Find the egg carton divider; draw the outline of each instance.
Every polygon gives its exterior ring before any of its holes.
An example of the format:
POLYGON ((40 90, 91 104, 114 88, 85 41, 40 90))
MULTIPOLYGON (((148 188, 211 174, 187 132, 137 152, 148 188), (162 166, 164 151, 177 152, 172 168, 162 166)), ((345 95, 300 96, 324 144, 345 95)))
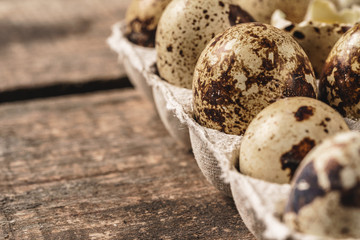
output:
POLYGON ((118 61, 120 65, 123 65, 131 83, 138 89, 154 104, 152 86, 149 81, 145 77, 144 73, 146 66, 153 64, 156 60, 156 56, 155 49, 138 46, 128 41, 124 34, 125 28, 125 22, 119 22, 114 24, 112 28, 112 32, 111 36, 106 40, 110 48, 118 54, 118 61))

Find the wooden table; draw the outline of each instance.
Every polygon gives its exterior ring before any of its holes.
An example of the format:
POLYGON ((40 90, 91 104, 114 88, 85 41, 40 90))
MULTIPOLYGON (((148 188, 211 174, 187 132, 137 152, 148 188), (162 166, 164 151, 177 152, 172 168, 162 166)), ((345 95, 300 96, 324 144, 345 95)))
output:
POLYGON ((123 17, 128 1, 55 0, 50 2, 45 0, 5 0, 0 2, 0 26, 0 152, 0 239, 227 239, 254 239, 243 223, 231 199, 224 196, 206 181, 197 166, 192 154, 176 144, 167 133, 150 102, 130 86, 116 62, 116 55, 109 50, 105 43, 111 24, 123 17), (43 14, 37 14, 40 8, 43 14))

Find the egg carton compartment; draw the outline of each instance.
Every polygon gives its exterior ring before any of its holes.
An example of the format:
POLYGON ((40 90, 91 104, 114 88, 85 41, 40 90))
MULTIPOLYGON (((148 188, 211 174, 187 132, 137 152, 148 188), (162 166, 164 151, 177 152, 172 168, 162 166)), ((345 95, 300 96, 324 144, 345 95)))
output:
MULTIPOLYGON (((112 50, 114 50, 118 55, 119 63, 124 65, 127 74, 130 80, 137 90, 138 88, 155 106, 162 122, 169 133, 178 143, 189 149, 191 148, 189 133, 187 126, 180 122, 178 117, 176 117, 174 111, 179 105, 174 106, 168 103, 168 95, 171 94, 171 90, 178 88, 169 84, 168 84, 159 77, 156 72, 155 61, 156 63, 156 53, 154 48, 147 48, 131 43, 124 34, 125 28, 125 22, 123 21, 115 24, 112 28, 112 33, 107 41, 112 50)), ((191 90, 179 88, 176 96, 179 96, 176 101, 181 103, 184 107, 190 108, 190 100, 186 100, 191 96, 191 90)))
POLYGON ((238 157, 239 151, 235 151, 240 148, 239 147, 241 139, 241 136, 230 135, 222 133, 212 129, 202 127, 193 121, 189 129, 190 133, 190 137, 194 155, 198 165, 203 174, 208 181, 219 190, 223 192, 225 195, 233 197, 230 188, 230 184, 223 179, 222 174, 222 170, 220 165, 220 161, 226 161, 231 162, 235 164, 238 157), (221 158, 216 157, 217 152, 220 152, 227 155, 221 158))
POLYGON ((219 160, 234 162, 238 157, 240 144, 242 136, 226 134, 215 130, 200 126, 193 118, 192 113, 192 91, 188 89, 177 87, 168 83, 160 78, 155 68, 151 67, 145 73, 152 85, 155 104, 160 117, 164 125, 172 137, 178 142, 188 149, 192 149, 197 163, 200 169, 207 180, 219 190, 225 194, 231 197, 231 192, 229 183, 225 182, 222 176, 222 171, 219 164, 219 160), (225 157, 216 157, 217 151, 227 156, 225 157))
MULTIPOLYGON (((247 227, 254 235, 258 239, 298 240, 302 239, 309 240, 317 240, 322 238, 293 231, 282 222, 282 213, 291 189, 290 184, 275 184, 246 176, 239 171, 238 162, 242 136, 231 135, 199 125, 193 117, 192 108, 192 90, 181 88, 171 85, 159 77, 155 67, 156 53, 130 43, 125 38, 122 33, 123 29, 123 23, 118 23, 113 28, 113 34, 108 41, 113 50, 118 52, 120 60, 128 59, 129 68, 134 69, 141 75, 137 77, 151 90, 155 105, 161 119, 172 137, 185 146, 192 148, 197 164, 208 181, 225 194, 233 197, 237 209, 247 227)), ((360 130, 360 121, 345 119, 351 130, 360 130)))
POLYGON ((118 54, 118 58, 119 64, 123 66, 130 81, 135 87, 137 89, 141 92, 152 102, 154 101, 153 97, 152 86, 145 77, 144 72, 146 66, 150 66, 152 64, 156 61, 156 54, 154 48, 150 48, 139 46, 129 41, 124 35, 125 26, 125 22, 119 22, 114 24, 112 28, 112 32, 111 36, 106 40, 111 49, 118 54))
POLYGON ((192 95, 191 90, 174 86, 168 83, 161 79, 157 73, 155 66, 154 65, 149 68, 147 68, 146 77, 152 85, 154 99, 155 105, 161 120, 169 133, 175 140, 185 148, 190 150, 191 146, 189 134, 189 129, 185 121, 185 116, 191 112, 191 97, 192 95))

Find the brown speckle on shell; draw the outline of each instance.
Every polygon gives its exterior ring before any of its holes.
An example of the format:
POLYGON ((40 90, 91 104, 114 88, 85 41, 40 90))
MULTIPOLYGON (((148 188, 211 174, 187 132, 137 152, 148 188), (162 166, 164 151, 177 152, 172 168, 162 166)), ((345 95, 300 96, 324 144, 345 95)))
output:
POLYGON ((315 27, 313 28, 316 33, 319 34, 320 34, 320 30, 319 27, 315 27))
POLYGON ((172 48, 173 50, 172 45, 168 45, 170 46, 167 46, 167 50, 168 52, 172 52, 172 48))
POLYGON ((343 34, 347 32, 351 27, 349 26, 342 26, 338 33, 341 34, 343 34))
POLYGON ((298 75, 294 74, 292 81, 290 78, 286 83, 286 87, 283 92, 283 97, 308 96, 309 97, 315 98, 316 96, 315 90, 313 85, 303 79, 302 75, 298 75))
POLYGON ((295 25, 293 24, 291 24, 284 28, 285 31, 290 32, 293 28, 294 30, 295 25))
POLYGON ((298 31, 294 31, 296 32, 293 32, 293 36, 298 39, 302 39, 301 40, 305 38, 305 36, 302 32, 298 31))
POLYGON ((295 117, 297 121, 303 121, 309 119, 312 115, 313 117, 314 112, 314 108, 310 106, 301 106, 294 114, 295 117))
POLYGON ((293 146, 290 150, 282 155, 280 159, 282 167, 283 170, 288 169, 290 170, 289 175, 290 179, 292 179, 297 168, 302 160, 306 155, 315 145, 316 144, 314 140, 309 138, 308 136, 301 141, 297 144, 293 146))

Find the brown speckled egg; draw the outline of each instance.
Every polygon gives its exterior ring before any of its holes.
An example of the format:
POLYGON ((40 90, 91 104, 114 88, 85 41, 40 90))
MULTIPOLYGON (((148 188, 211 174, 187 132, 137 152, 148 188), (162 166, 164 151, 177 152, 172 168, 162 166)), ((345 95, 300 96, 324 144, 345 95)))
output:
POLYGON ((306 157, 297 172, 292 183, 292 188, 288 202, 285 209, 284 220, 291 228, 298 231, 323 237, 342 238, 360 238, 360 230, 359 226, 360 220, 360 133, 356 132, 347 132, 338 134, 326 140, 311 151, 306 157))
POLYGON ((171 0, 133 0, 127 10, 125 19, 126 25, 125 36, 132 42, 138 45, 146 47, 155 47, 155 36, 157 25, 163 11, 167 5, 171 0))
POLYGON ((287 16, 290 21, 298 23, 303 20, 307 10, 309 4, 312 0, 236 0, 237 3, 257 20, 266 23, 270 23, 271 16, 275 10, 279 9, 284 12, 287 16))
POLYGON ((194 0, 173 0, 168 6, 160 19, 156 36, 157 66, 161 77, 170 83, 177 86, 191 89, 192 85, 192 78, 197 59, 208 42, 217 34, 223 31, 233 25, 244 22, 253 21, 252 17, 245 12, 237 5, 232 4, 233 0, 214 0, 210 1, 194 0))
POLYGON ((342 36, 334 46, 327 59, 323 69, 322 75, 320 79, 320 98, 327 103, 339 111, 344 116, 354 119, 359 119, 360 115, 360 24, 356 24, 342 36))
POLYGON ((243 134, 251 120, 264 108, 280 98, 298 96, 316 97, 316 87, 313 69, 308 58, 301 47, 291 36, 276 28, 266 24, 258 23, 244 23, 230 28, 213 39, 202 53, 196 66, 193 81, 193 98, 194 118, 203 126, 222 131, 226 133, 239 135, 243 134))
POLYGON ((250 124, 245 134, 241 145, 240 154, 240 171, 244 174, 249 176, 267 181, 278 183, 289 183, 293 176, 299 164, 310 150, 324 139, 340 131, 345 131, 349 130, 344 120, 339 113, 324 103, 315 99, 303 97, 293 97, 279 100, 261 111, 250 124))
POLYGON ((340 24, 336 23, 328 23, 309 21, 304 21, 299 24, 286 20, 284 15, 280 12, 276 11, 273 16, 272 21, 272 25, 281 29, 287 32, 293 36, 304 50, 308 56, 311 62, 315 72, 317 76, 320 76, 322 69, 327 58, 331 50, 335 44, 344 33, 352 27, 352 24, 344 23, 340 24))

